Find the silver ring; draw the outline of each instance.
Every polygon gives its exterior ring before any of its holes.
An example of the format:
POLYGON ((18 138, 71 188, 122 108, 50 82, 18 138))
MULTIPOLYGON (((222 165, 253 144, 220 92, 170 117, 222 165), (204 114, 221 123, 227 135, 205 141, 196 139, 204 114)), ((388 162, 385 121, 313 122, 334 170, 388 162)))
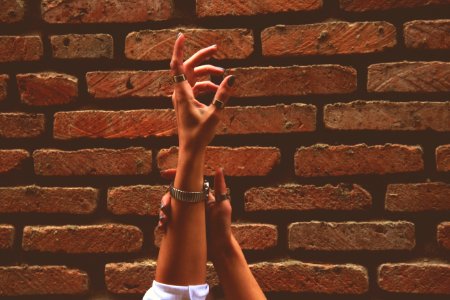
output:
POLYGON ((230 200, 230 195, 229 193, 225 193, 223 194, 219 194, 216 199, 216 201, 220 202, 226 200, 230 200))
POLYGON ((186 78, 184 74, 181 74, 173 76, 173 79, 174 83, 178 83, 186 80, 186 78))
POLYGON ((220 110, 221 108, 222 110, 224 106, 224 102, 220 101, 222 100, 214 99, 212 103, 212 104, 216 106, 216 108, 220 110))

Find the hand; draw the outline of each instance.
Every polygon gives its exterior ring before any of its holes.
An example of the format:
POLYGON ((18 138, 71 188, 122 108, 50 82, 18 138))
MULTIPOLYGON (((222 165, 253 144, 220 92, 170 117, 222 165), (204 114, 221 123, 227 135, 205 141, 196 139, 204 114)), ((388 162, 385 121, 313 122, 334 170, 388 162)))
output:
POLYGON ((184 62, 183 59, 185 36, 180 32, 175 42, 173 53, 170 65, 172 75, 176 75, 185 74, 187 80, 175 84, 172 100, 175 109, 178 127, 179 145, 181 151, 198 152, 202 153, 215 135, 215 130, 221 115, 221 110, 212 104, 208 106, 195 99, 195 95, 203 92, 216 91, 214 99, 218 99, 226 105, 230 97, 235 79, 233 75, 225 77, 219 86, 216 85, 210 81, 197 82, 197 77, 209 74, 216 74, 223 75, 224 69, 209 65, 197 66, 212 56, 218 50, 216 45, 201 49, 184 62))

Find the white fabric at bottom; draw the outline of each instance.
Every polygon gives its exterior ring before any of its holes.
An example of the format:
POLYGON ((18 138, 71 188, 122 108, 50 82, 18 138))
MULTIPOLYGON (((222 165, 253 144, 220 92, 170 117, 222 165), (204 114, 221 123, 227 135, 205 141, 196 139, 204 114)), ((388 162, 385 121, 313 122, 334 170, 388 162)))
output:
POLYGON ((153 280, 152 287, 144 294, 143 300, 205 300, 208 295, 209 291, 209 285, 207 284, 198 285, 180 286, 163 284, 153 280))

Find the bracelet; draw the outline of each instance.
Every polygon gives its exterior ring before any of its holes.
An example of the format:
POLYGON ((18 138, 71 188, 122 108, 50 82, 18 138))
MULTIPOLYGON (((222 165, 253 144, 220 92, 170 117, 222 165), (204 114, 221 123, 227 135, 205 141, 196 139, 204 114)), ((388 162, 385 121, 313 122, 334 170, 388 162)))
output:
POLYGON ((193 203, 205 201, 207 199, 209 192, 209 182, 206 180, 204 180, 203 187, 203 191, 197 192, 184 191, 176 188, 173 185, 173 181, 170 185, 170 189, 169 187, 171 197, 172 197, 180 201, 193 203))

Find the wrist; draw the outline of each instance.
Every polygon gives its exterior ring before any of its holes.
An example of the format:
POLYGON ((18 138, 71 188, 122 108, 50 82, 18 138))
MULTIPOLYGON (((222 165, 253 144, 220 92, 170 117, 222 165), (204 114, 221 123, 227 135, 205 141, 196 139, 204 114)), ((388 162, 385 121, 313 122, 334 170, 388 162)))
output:
POLYGON ((229 237, 225 237, 220 239, 216 239, 210 243, 209 247, 210 251, 211 258, 213 262, 219 260, 220 260, 225 257, 229 257, 233 255, 236 251, 236 246, 239 247, 238 243, 237 242, 234 237, 235 236, 230 235, 229 237))

